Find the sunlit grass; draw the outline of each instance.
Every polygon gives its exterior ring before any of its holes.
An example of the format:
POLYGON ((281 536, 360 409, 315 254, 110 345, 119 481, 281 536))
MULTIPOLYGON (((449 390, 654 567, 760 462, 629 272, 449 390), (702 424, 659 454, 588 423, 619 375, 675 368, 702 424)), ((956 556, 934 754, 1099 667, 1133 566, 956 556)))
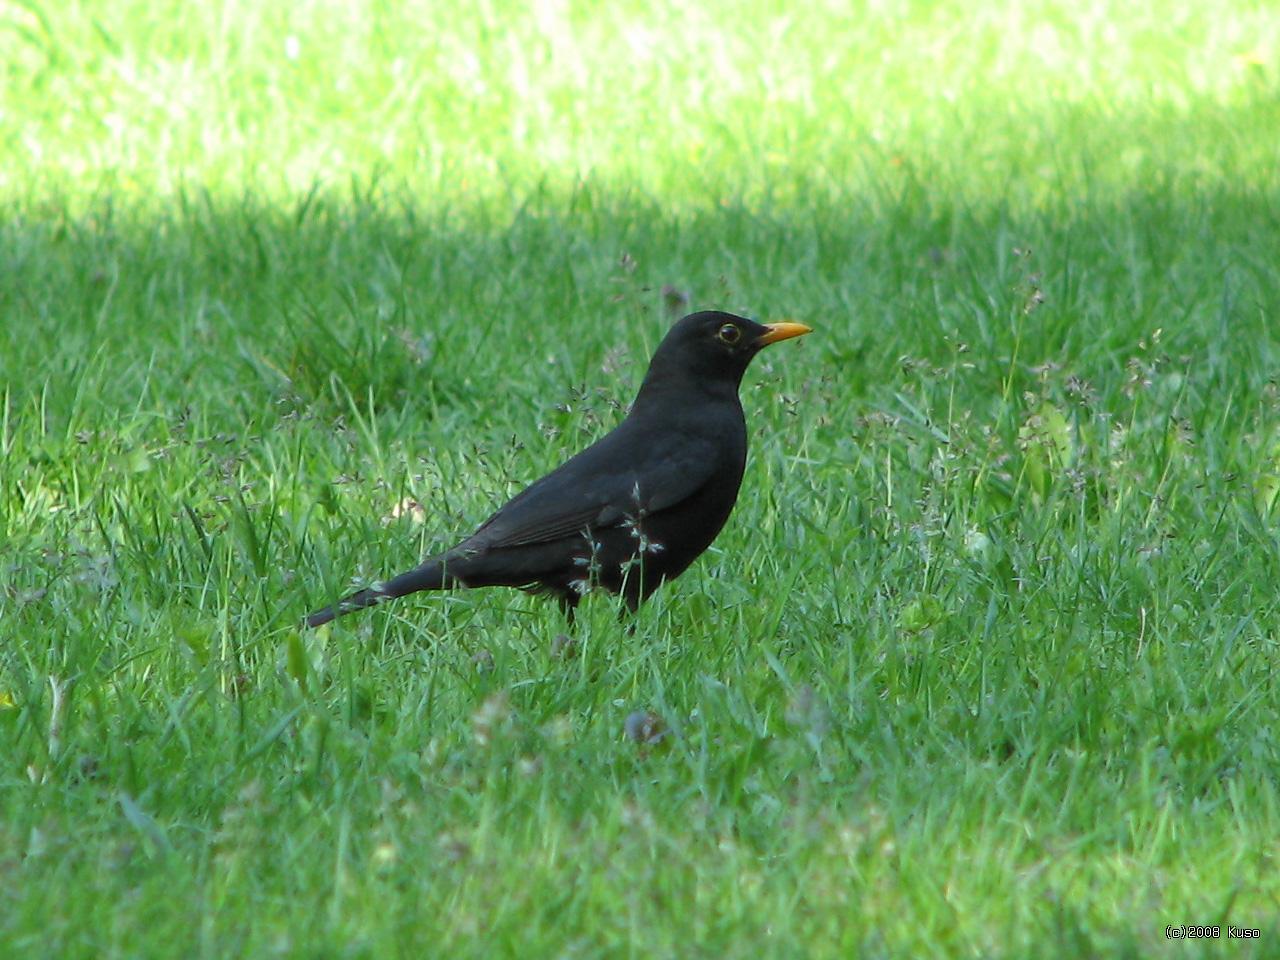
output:
POLYGON ((1277 510, 1280 404, 1276 389, 1280 25, 1267 5, 1086 4, 670 5, 120 4, 3 7, 0 72, 0 723, 0 943, 10 955, 1032 956, 1269 955, 1275 942, 1277 510), (760 357, 743 386, 753 453, 738 511, 712 551, 640 613, 630 634, 604 597, 589 601, 568 644, 555 606, 503 590, 416 598, 299 635, 302 613, 469 533, 495 504, 615 423, 671 317, 709 306, 808 321, 817 333, 760 357), (1165 944, 1169 923, 1261 927, 1260 943, 1165 944), (671 732, 657 745, 627 739, 626 717, 652 710, 671 732))

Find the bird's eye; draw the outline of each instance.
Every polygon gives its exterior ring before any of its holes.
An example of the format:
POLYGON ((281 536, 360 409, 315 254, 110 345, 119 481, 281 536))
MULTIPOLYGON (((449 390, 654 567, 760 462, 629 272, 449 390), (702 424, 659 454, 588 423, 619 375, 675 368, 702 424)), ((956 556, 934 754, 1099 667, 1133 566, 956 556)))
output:
POLYGON ((741 331, 739 327, 733 324, 726 323, 720 327, 717 333, 717 338, 722 342, 729 345, 737 344, 741 337, 741 331))

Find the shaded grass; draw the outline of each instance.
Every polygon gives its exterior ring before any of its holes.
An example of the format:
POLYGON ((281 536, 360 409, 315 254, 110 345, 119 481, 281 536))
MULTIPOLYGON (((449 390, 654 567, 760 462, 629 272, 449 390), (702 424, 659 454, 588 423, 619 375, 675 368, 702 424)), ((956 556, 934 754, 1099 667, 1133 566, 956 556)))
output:
MULTIPOLYGON (((0 560, 0 942, 25 955, 691 955, 1149 956, 1162 950, 1165 923, 1237 923, 1276 937, 1276 534, 1275 245, 1274 28, 1249 5, 1216 15, 1166 3, 1150 14, 1103 5, 970 14, 947 4, 865 14, 864 30, 766 8, 731 30, 665 31, 639 13, 561 9, 574 29, 503 7, 435 33, 404 28, 415 13, 370 5, 301 22, 279 7, 196 8, 187 24, 123 4, 118 28, 82 8, 37 30, 11 70, 30 134, 7 151, 0 287, 0 560), (808 320, 819 334, 760 358, 743 390, 754 445, 742 502, 714 549, 623 629, 605 599, 588 602, 568 653, 554 609, 504 590, 410 600, 305 636, 293 630, 302 612, 465 533, 497 502, 615 423, 668 321, 674 291, 689 303, 808 320), (104 77, 114 78, 117 139, 101 140, 94 111, 54 113, 104 77), (626 740, 623 720, 638 708, 659 713, 673 734, 656 747, 626 740), (129 78, 147 92, 200 107, 148 119, 129 78), (458 104, 446 62, 488 89, 458 104), (288 29, 311 66, 288 80, 288 29)), ((1221 941, 1173 949, 1249 955, 1250 945, 1221 941)))

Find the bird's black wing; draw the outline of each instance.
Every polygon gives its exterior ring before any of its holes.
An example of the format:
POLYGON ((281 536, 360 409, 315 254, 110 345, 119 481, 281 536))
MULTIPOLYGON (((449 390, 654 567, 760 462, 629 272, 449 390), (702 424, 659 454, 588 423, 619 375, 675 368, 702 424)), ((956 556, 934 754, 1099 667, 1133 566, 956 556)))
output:
POLYGON ((549 542, 596 529, 614 526, 673 506, 690 497, 712 479, 720 465, 717 445, 712 438, 677 434, 654 435, 651 431, 629 430, 625 424, 520 493, 485 522, 460 548, 502 548, 549 542))

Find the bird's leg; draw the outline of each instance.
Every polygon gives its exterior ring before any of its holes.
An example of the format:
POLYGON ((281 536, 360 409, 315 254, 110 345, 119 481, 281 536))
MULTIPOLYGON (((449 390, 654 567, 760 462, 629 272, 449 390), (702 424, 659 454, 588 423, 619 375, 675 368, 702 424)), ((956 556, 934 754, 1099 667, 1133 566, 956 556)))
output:
POLYGON ((636 623, 635 616, 645 596, 639 588, 638 578, 624 583, 624 587, 619 595, 622 602, 618 606, 618 622, 626 624, 626 631, 629 636, 633 636, 636 631, 636 623))
POLYGON ((566 620, 569 627, 573 627, 575 622, 576 607, 580 601, 580 596, 575 592, 557 593, 557 601, 560 609, 566 620))

